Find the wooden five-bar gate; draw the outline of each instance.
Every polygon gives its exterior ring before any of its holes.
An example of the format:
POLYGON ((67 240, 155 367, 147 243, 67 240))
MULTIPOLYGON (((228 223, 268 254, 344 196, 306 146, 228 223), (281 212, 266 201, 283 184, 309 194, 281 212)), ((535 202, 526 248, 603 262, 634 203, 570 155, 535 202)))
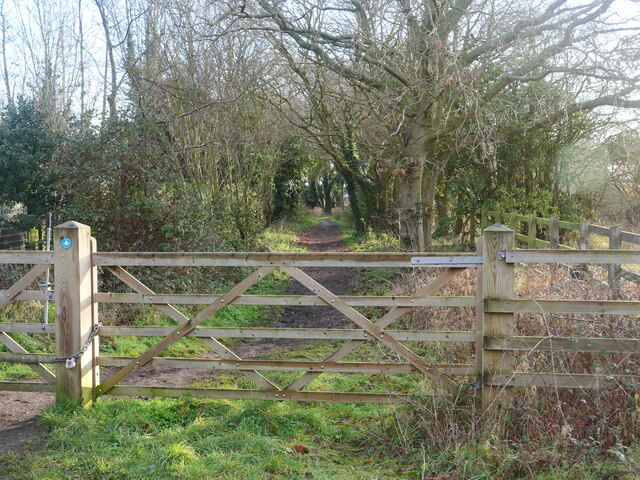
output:
POLYGON ((638 377, 634 374, 617 376, 550 372, 520 373, 514 366, 513 356, 506 352, 529 350, 640 353, 640 339, 595 338, 517 337, 513 313, 525 312, 614 314, 640 316, 640 301, 623 301, 514 299, 514 265, 520 263, 639 264, 640 252, 617 250, 515 250, 514 231, 499 224, 487 228, 474 253, 99 253, 89 227, 72 221, 54 228, 54 251, 0 251, 0 263, 34 265, 29 271, 9 289, 0 292, 0 309, 12 301, 53 299, 57 316, 55 324, 0 322, 0 342, 9 352, 0 352, 0 362, 27 363, 43 380, 39 382, 0 382, 0 390, 56 392, 57 398, 89 405, 103 395, 158 396, 179 396, 186 394, 210 398, 393 403, 410 401, 416 394, 395 392, 373 393, 306 391, 309 382, 326 372, 412 374, 427 377, 432 381, 431 393, 445 393, 461 383, 455 376, 476 376, 485 406, 493 405, 499 394, 517 386, 551 386, 561 388, 599 388, 612 384, 634 385, 638 377), (300 267, 366 267, 439 268, 443 272, 411 296, 338 296, 305 273, 300 267), (243 328, 203 326, 217 311, 228 305, 330 305, 348 318, 358 328, 342 329, 310 328, 243 328), (125 267, 209 267, 213 266, 256 267, 255 271, 221 295, 180 295, 155 292, 127 271, 125 267), (242 359, 217 338, 278 338, 346 340, 335 352, 318 362, 242 359), (146 365, 238 371, 256 384, 254 389, 224 389, 123 385, 123 380, 146 365), (467 331, 432 331, 392 329, 394 323, 414 307, 475 307, 476 329, 467 331), (101 326, 98 321, 98 303, 150 304, 177 323, 175 327, 101 326), (406 346, 407 341, 476 343, 474 364, 436 364, 425 359, 406 346), (100 335, 162 337, 157 343, 135 358, 102 355, 99 350, 100 335), (310 295, 292 296, 247 295, 247 290, 278 268, 310 290, 310 295), (185 336, 197 338, 218 355, 219 359, 193 359, 158 357, 167 348, 185 336), (476 295, 463 297, 435 296, 442 287, 468 268, 478 269, 476 295), (349 354, 368 342, 378 342, 394 353, 399 362, 373 363, 343 361, 349 354), (17 332, 54 334, 56 350, 53 354, 29 353, 8 334, 17 332), (98 267, 111 273, 131 289, 132 293, 98 292, 98 267), (29 288, 50 266, 54 268, 55 290, 44 292, 29 288), (288 385, 277 385, 262 373, 266 371, 298 371, 302 374, 288 385), (354 307, 389 307, 388 313, 373 322, 362 315, 354 307), (172 305, 205 305, 194 317, 187 317, 172 305), (118 367, 114 374, 101 379, 99 366, 118 367))

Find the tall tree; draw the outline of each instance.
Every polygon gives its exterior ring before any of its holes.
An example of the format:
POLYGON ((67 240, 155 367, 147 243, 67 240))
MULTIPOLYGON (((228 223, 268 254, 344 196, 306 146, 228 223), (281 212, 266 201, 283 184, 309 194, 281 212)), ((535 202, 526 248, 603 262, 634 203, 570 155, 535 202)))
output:
POLYGON ((38 217, 52 210, 57 204, 58 199, 53 190, 54 176, 47 169, 61 140, 59 133, 53 130, 50 124, 48 110, 43 110, 37 101, 19 98, 16 102, 7 106, 0 117, 0 179, 0 203, 21 203, 26 206, 30 218, 29 227, 38 225, 38 217))

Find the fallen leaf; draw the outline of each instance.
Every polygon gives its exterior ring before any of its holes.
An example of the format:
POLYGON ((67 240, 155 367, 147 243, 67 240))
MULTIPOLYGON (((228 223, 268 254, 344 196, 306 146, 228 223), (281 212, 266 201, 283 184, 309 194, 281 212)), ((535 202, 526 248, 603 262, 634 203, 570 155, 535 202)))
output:
POLYGON ((302 454, 307 454, 309 453, 309 449, 305 446, 301 444, 294 444, 292 448, 293 448, 295 452, 302 454))

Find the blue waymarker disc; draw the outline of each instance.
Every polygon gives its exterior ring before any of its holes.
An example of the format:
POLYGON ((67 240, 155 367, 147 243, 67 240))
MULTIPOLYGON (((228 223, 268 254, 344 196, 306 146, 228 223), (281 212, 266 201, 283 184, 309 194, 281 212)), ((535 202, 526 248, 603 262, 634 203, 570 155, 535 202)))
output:
POLYGON ((71 247, 72 245, 72 240, 69 238, 66 237, 61 240, 61 244, 62 248, 67 249, 71 247))

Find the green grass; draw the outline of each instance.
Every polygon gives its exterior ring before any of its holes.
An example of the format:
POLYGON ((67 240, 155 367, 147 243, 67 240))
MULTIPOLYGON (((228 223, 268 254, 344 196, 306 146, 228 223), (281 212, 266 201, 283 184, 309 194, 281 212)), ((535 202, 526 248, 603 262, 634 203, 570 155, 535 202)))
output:
POLYGON ((317 225, 320 219, 313 217, 309 213, 294 221, 283 221, 277 222, 263 232, 259 239, 259 243, 263 246, 264 250, 271 252, 304 252, 306 249, 298 244, 297 232, 310 227, 317 225))
MULTIPOLYGON (((470 478, 600 479, 604 478, 633 479, 629 465, 599 457, 575 463, 556 456, 553 465, 547 465, 550 453, 546 451, 506 451, 496 439, 490 437, 474 444, 462 443, 455 449, 420 445, 405 406, 394 408, 369 405, 206 400, 183 397, 178 399, 104 399, 91 409, 85 410, 66 405, 58 405, 44 412, 42 423, 49 432, 43 445, 33 445, 20 453, 3 457, 0 463, 0 475, 15 480, 111 479, 116 480, 161 479, 357 479, 470 478), (521 463, 526 461, 532 463, 525 469, 521 463), (618 471, 616 476, 605 476, 618 471)), ((630 453, 628 461, 638 461, 637 453, 630 453)))
POLYGON ((351 214, 348 210, 338 215, 330 217, 323 217, 331 220, 339 226, 343 238, 343 242, 348 249, 355 252, 380 251, 399 251, 399 244, 398 239, 388 233, 377 234, 370 230, 362 234, 358 234, 354 228, 351 214))
POLYGON ((223 401, 210 401, 187 398, 145 400, 131 399, 102 401, 89 411, 59 406, 49 409, 43 416, 43 424, 51 431, 44 446, 35 454, 18 454, 5 457, 0 467, 0 474, 13 479, 119 479, 279 479, 303 478, 326 479, 377 479, 408 478, 409 465, 403 460, 384 455, 373 446, 362 446, 369 441, 365 432, 384 427, 386 416, 372 407, 366 407, 355 418, 353 405, 335 405, 329 416, 322 406, 302 406, 290 403, 223 401))

